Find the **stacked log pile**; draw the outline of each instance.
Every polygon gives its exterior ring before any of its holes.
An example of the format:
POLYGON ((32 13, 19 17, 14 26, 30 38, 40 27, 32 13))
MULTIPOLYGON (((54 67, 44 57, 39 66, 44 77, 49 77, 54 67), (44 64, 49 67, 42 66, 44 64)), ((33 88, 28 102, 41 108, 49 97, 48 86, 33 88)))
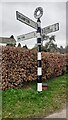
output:
MULTIPOLYGON (((8 47, 4 47, 2 50, 2 89, 5 90, 9 88, 18 88, 23 87, 23 83, 29 81, 37 80, 37 51, 36 49, 32 50, 29 50, 24 48, 8 47)), ((68 61, 66 60, 68 60, 68 56, 59 54, 49 53, 42 52, 42 71, 43 77, 42 75, 43 80, 50 79, 48 78, 55 77, 61 75, 66 72, 66 66, 68 61)))

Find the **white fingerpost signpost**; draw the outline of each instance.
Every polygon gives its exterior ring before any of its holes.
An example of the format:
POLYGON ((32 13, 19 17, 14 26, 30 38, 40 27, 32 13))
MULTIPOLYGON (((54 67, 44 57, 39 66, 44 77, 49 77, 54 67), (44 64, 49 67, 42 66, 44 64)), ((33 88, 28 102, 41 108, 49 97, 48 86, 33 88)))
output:
POLYGON ((37 71, 37 91, 40 92, 42 91, 42 69, 41 56, 41 23, 40 18, 42 17, 43 13, 43 9, 40 7, 39 7, 35 10, 34 15, 34 16, 37 20, 37 47, 38 51, 37 56, 37 62, 38 66, 37 71))
POLYGON ((32 20, 24 15, 17 11, 16 12, 16 16, 17 20, 22 21, 20 22, 24 23, 29 26, 37 30, 38 31, 35 31, 25 34, 17 36, 17 41, 20 42, 18 41, 23 41, 28 39, 37 38, 37 51, 38 49, 37 56, 37 67, 38 65, 37 70, 37 90, 38 92, 42 92, 42 65, 41 61, 42 63, 41 58, 41 49, 42 41, 43 39, 47 40, 49 38, 47 34, 51 33, 52 32, 58 31, 59 29, 59 23, 54 24, 46 27, 45 28, 41 28, 41 23, 40 18, 41 18, 43 14, 43 10, 42 7, 38 7, 38 9, 37 7, 34 13, 34 17, 37 19, 37 23, 32 20))

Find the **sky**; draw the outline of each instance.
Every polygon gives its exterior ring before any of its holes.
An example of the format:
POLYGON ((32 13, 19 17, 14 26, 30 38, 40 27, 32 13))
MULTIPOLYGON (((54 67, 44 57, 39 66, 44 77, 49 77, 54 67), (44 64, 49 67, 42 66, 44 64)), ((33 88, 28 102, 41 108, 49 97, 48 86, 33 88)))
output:
MULTIPOLYGON (((31 19, 36 22, 37 21, 34 17, 34 12, 37 7, 42 7, 43 9, 43 15, 41 19, 41 26, 42 28, 57 23, 59 23, 59 31, 55 32, 53 32, 47 35, 56 35, 56 36, 55 40, 56 38, 55 44, 57 44, 59 48, 59 46, 61 46, 65 47, 66 45, 66 2, 38 2, 39 1, 31 2, 20 2, 18 1, 14 2, 10 2, 3 0, 3 2, 1 2, 0 7, 0 27, 1 25, 0 32, 0 37, 11 37, 9 36, 14 35, 14 36, 17 41, 17 36, 28 33, 33 31, 37 31, 35 29, 21 22, 16 19, 16 11, 19 11, 20 12, 31 19)), ((26 44, 29 48, 30 48, 34 47, 37 41, 37 39, 35 38, 33 39, 29 39, 21 42, 22 46, 26 44)), ((47 42, 45 41, 43 44, 44 44, 47 42)))

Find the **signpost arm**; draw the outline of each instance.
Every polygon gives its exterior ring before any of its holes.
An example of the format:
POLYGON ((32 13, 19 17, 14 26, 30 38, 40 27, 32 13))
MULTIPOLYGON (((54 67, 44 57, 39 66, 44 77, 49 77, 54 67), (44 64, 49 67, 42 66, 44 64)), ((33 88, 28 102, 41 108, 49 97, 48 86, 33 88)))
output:
POLYGON ((37 62, 38 66, 37 71, 37 91, 40 92, 42 91, 42 69, 41 65, 42 67, 41 62, 41 22, 39 18, 38 17, 37 23, 38 27, 37 25, 37 47, 38 51, 37 56, 37 62))

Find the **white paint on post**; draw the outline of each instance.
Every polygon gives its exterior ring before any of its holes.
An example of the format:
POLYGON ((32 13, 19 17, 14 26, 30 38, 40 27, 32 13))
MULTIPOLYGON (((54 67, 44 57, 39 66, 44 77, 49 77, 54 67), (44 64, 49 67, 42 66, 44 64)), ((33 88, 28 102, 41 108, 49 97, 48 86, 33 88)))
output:
POLYGON ((38 23, 37 21, 38 27, 41 27, 41 23, 39 21, 38 23))
POLYGON ((37 74, 38 76, 42 75, 42 68, 40 67, 38 67, 37 74))
POLYGON ((37 91, 41 92, 42 90, 42 83, 37 83, 37 91))
POLYGON ((38 52, 38 55, 37 58, 38 56, 37 60, 41 60, 41 52, 38 52))
POLYGON ((42 45, 42 43, 37 43, 37 45, 42 45))
POLYGON ((40 33, 37 33, 37 38, 41 38, 41 37, 40 33))

